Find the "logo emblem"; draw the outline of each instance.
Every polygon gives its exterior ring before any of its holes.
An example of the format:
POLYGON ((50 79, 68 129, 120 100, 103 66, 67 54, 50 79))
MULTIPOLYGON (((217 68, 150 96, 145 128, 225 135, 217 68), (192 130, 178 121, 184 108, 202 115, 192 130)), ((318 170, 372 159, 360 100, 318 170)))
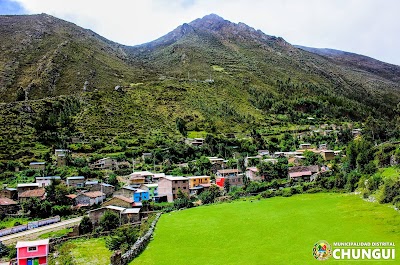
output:
POLYGON ((318 241, 315 245, 314 243, 313 251, 313 255, 316 260, 327 260, 332 254, 331 247, 327 241, 321 240, 322 241, 318 241))

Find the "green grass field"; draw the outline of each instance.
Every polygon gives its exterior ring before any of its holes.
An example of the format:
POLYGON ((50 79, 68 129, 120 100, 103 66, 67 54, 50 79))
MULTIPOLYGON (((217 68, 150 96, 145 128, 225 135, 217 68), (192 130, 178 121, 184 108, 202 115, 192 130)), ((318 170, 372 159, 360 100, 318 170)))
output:
MULTIPOLYGON (((161 217, 157 226, 153 239, 143 253, 130 264, 157 264, 190 265, 205 264, 209 265, 226 264, 322 264, 312 257, 312 247, 318 240, 326 240, 331 243, 336 242, 394 242, 400 245, 400 214, 386 205, 367 202, 355 195, 341 194, 306 194, 287 198, 279 197, 268 199, 227 203, 202 207, 166 214, 161 217)), ((394 264, 397 262, 381 261, 351 261, 352 264, 394 264)), ((330 264, 346 264, 350 262, 330 259, 323 263, 330 264)), ((397 254, 400 248, 396 246, 397 254)))
POLYGON ((70 249, 70 254, 75 264, 88 264, 107 265, 110 263, 110 259, 112 252, 106 248, 105 243, 105 238, 93 238, 91 239, 79 239, 71 241, 66 243, 70 249))

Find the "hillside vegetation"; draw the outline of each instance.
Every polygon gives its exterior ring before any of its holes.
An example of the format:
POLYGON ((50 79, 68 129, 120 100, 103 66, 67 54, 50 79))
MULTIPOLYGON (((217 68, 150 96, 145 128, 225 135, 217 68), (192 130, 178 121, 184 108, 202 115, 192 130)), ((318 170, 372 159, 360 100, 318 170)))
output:
POLYGON ((2 54, 0 61, 0 97, 2 102, 0 110, 1 129, 0 136, 0 160, 19 159, 26 157, 39 157, 51 148, 66 147, 72 136, 78 136, 84 142, 100 140, 110 143, 123 139, 133 141, 132 145, 143 145, 155 134, 175 140, 181 139, 175 124, 177 120, 183 120, 189 131, 212 133, 236 133, 245 137, 251 130, 264 131, 274 130, 274 126, 280 127, 279 134, 290 128, 310 123, 309 116, 315 119, 312 123, 320 124, 324 123, 363 122, 371 116, 391 132, 397 130, 399 113, 400 87, 396 77, 400 67, 383 63, 369 58, 343 53, 340 57, 297 48, 279 37, 269 36, 242 23, 234 24, 213 14, 183 25, 157 40, 143 45, 128 47, 110 41, 92 32, 70 23, 45 14, 28 16, 0 16, 0 47, 2 54))

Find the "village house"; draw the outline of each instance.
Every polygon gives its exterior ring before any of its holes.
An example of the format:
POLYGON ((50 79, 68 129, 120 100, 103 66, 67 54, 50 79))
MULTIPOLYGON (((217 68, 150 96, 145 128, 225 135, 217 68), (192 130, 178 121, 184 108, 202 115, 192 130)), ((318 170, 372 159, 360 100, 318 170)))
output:
POLYGON ((40 187, 41 187, 39 183, 19 183, 21 184, 17 184, 17 188, 18 196, 19 197, 21 193, 25 192, 25 191, 37 189, 40 187))
MULTIPOLYGON (((98 183, 98 181, 96 181, 91 184, 93 185, 88 184, 90 185, 84 186, 86 187, 88 191, 100 191, 106 194, 107 197, 113 194, 115 190, 115 188, 113 185, 105 183, 98 183)), ((88 183, 87 181, 86 183, 88 183)))
POLYGON ((305 158, 306 157, 301 155, 297 155, 292 157, 291 156, 288 160, 288 163, 291 164, 299 165, 305 158))
POLYGON ((130 223, 139 222, 141 219, 141 214, 142 208, 126 208, 121 214, 121 221, 123 224, 130 223))
POLYGON ((134 202, 132 198, 128 198, 124 196, 120 195, 114 195, 111 199, 103 203, 102 206, 106 206, 113 205, 126 208, 130 208, 133 207, 134 203, 134 202))
POLYGON ((18 203, 15 201, 11 199, 2 197, 1 199, 0 197, 0 214, 13 214, 17 212, 18 210, 18 203))
POLYGON ((262 179, 258 172, 259 172, 257 167, 249 167, 247 168, 245 173, 247 178, 252 181, 261 181, 262 179))
POLYGON ((112 170, 116 170, 117 168, 117 161, 114 159, 108 157, 106 158, 100 159, 95 162, 91 164, 90 163, 90 168, 93 169, 97 169, 102 170, 107 169, 112 170))
POLYGON ((40 200, 44 200, 46 196, 46 192, 44 188, 37 188, 39 189, 27 190, 19 194, 18 198, 20 203, 24 202, 31 198, 37 198, 40 200))
POLYGON ((158 184, 156 183, 152 183, 154 184, 144 184, 140 186, 140 189, 148 191, 149 195, 149 199, 152 200, 154 196, 157 196, 158 194, 158 184))
POLYGON ((66 166, 67 164, 67 158, 66 154, 61 154, 57 155, 57 167, 59 167, 66 166))
POLYGON ((193 188, 200 185, 205 184, 210 184, 210 181, 211 177, 209 176, 190 176, 189 178, 188 176, 189 182, 189 188, 193 188))
POLYGON ((239 170, 237 169, 220 169, 222 170, 217 170, 216 175, 216 177, 235 177, 239 174, 239 170))
POLYGON ((87 180, 84 185, 85 187, 85 188, 89 189, 95 187, 93 188, 99 187, 100 184, 98 180, 87 180))
POLYGON ((288 176, 289 180, 298 181, 300 180, 305 181, 311 181, 311 177, 315 174, 319 172, 319 166, 317 165, 313 165, 311 166, 300 166, 290 167, 288 170, 288 176))
POLYGON ((305 144, 300 144, 299 147, 300 150, 306 150, 311 149, 311 144, 309 143, 303 143, 305 144))
POLYGON ((87 206, 91 206, 95 204, 98 204, 103 202, 105 198, 105 194, 99 191, 94 191, 90 192, 87 192, 78 194, 76 198, 75 197, 76 205, 87 206))
POLYGON ((66 155, 71 152, 69 151, 71 150, 66 149, 55 149, 55 155, 56 157, 60 155, 66 155))
POLYGON ((48 265, 49 243, 49 239, 43 239, 45 240, 29 241, 18 241, 16 245, 17 253, 17 265, 48 265))
POLYGON ((129 175, 131 184, 138 184, 149 183, 153 183, 154 181, 153 179, 156 174, 148 171, 140 171, 138 172, 134 172, 129 175))
POLYGON ((165 173, 154 173, 153 178, 153 183, 157 183, 158 182, 160 178, 165 177, 165 173))
POLYGON ((141 189, 136 189, 134 193, 133 199, 135 203, 137 202, 141 202, 145 200, 149 200, 149 192, 141 189))
POLYGON ((94 226, 98 225, 102 216, 106 213, 104 212, 110 211, 116 213, 119 217, 120 221, 120 225, 124 224, 129 223, 137 222, 141 220, 141 208, 127 208, 113 205, 110 205, 96 209, 88 211, 88 216, 94 226))
POLYGON ((166 195, 167 197, 168 202, 173 202, 177 197, 179 189, 180 191, 189 195, 189 179, 185 177, 178 177, 166 176, 162 178, 161 177, 158 183, 158 190, 159 196, 162 195, 166 195))
POLYGON ((84 187, 85 183, 85 177, 83 176, 71 176, 73 177, 68 177, 66 178, 66 182, 67 186, 71 187, 75 187, 80 188, 84 187))
POLYGON ((1 190, 0 191, 0 197, 12 199, 13 200, 18 199, 18 193, 16 188, 10 188, 6 187, 1 190))
POLYGON ((133 200, 133 196, 136 190, 137 189, 131 186, 125 186, 118 190, 119 191, 114 192, 114 195, 120 195, 128 198, 132 198, 133 200))
POLYGON ((67 194, 69 195, 64 195, 68 198, 69 202, 69 205, 71 205, 75 206, 76 204, 76 200, 75 200, 78 195, 76 194, 67 194))
POLYGON ((142 153, 142 160, 145 161, 147 159, 151 159, 152 157, 152 153, 142 153))
POLYGON ((47 163, 43 162, 31 162, 29 165, 30 169, 37 170, 45 170, 45 164, 47 163))
POLYGON ((35 180, 36 178, 36 183, 38 183, 40 187, 50 186, 48 185, 50 185, 52 181, 59 180, 61 180, 60 176, 48 176, 44 177, 36 177, 35 180))
POLYGON ((329 161, 334 159, 335 158, 335 154, 334 151, 330 150, 323 150, 322 152, 321 150, 321 155, 325 161, 329 161))
POLYGON ((298 181, 302 180, 303 181, 309 182, 311 180, 312 172, 310 171, 303 171, 299 172, 294 172, 288 173, 289 175, 289 180, 298 181))

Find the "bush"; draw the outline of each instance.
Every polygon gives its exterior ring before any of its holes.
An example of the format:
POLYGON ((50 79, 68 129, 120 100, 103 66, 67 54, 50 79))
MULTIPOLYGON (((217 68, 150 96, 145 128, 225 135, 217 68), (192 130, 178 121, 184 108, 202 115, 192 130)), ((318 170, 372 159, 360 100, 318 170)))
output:
POLYGON ((117 214, 111 211, 106 211, 102 217, 101 218, 99 224, 104 230, 105 231, 110 231, 118 227, 120 222, 119 217, 117 214))
POLYGON ((123 253, 124 252, 129 248, 129 246, 134 244, 138 237, 138 230, 131 226, 125 226, 117 229, 113 234, 113 235, 106 238, 106 245, 109 250, 116 250, 120 249, 123 253))
POLYGON ((388 179, 387 179, 384 184, 383 187, 382 195, 379 201, 381 202, 379 203, 391 203, 396 198, 400 195, 400 180, 388 179))
POLYGON ((92 222, 91 222, 89 217, 88 216, 84 216, 81 221, 79 225, 79 233, 80 235, 83 234, 91 233, 93 229, 92 222))

